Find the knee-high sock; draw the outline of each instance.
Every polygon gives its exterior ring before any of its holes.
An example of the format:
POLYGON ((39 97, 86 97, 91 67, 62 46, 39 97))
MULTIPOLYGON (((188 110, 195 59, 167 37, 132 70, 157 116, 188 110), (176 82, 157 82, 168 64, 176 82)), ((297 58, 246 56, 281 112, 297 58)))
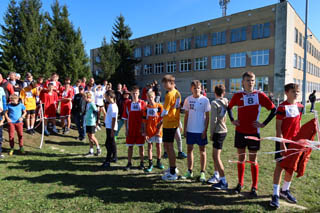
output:
POLYGON ((240 185, 242 186, 244 185, 244 181, 245 167, 245 163, 240 163, 240 161, 237 165, 238 169, 238 180, 240 185))
POLYGON ((251 164, 251 168, 252 182, 252 188, 253 186, 256 190, 258 187, 258 181, 259 171, 259 167, 258 163, 254 164, 251 164))

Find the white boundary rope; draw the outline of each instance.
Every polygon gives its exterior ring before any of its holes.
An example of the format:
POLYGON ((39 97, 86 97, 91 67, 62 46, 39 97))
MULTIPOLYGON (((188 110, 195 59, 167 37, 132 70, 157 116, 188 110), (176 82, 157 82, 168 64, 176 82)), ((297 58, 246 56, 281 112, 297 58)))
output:
POLYGON ((42 107, 42 103, 40 101, 40 113, 41 119, 40 119, 42 123, 41 139, 39 150, 40 149, 41 149, 43 145, 44 137, 44 128, 45 130, 44 125, 44 115, 42 107))

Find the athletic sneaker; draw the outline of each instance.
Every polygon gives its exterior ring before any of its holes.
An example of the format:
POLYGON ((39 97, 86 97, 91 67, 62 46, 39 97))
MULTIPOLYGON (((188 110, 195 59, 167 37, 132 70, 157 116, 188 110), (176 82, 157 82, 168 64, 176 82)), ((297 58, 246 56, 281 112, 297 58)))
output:
POLYGON ((24 147, 20 147, 20 151, 19 149, 20 153, 21 154, 25 154, 25 152, 24 147))
POLYGON ((64 133, 64 134, 68 134, 70 132, 69 128, 65 128, 64 133))
POLYGON ((279 201, 279 196, 278 195, 274 195, 273 194, 272 199, 270 202, 270 206, 277 208, 281 207, 280 206, 279 201))
POLYGON ((160 162, 158 162, 156 166, 156 167, 160 169, 164 169, 164 167, 162 163, 160 162))
POLYGON ((85 138, 81 137, 79 137, 79 139, 82 143, 83 142, 85 138))
POLYGON ((165 159, 168 158, 168 156, 167 152, 164 152, 163 157, 161 157, 165 159))
POLYGON ((193 172, 190 173, 190 171, 187 171, 183 177, 181 178, 186 179, 192 179, 193 177, 193 172))
POLYGON ((26 133, 30 134, 31 136, 32 132, 31 134, 31 129, 27 129, 29 130, 26 130, 26 133))
POLYGON ((200 182, 204 183, 206 180, 205 173, 204 172, 200 172, 200 180, 199 178, 200 182))
POLYGON ((101 154, 101 149, 97 149, 97 151, 95 155, 98 156, 102 155, 101 154))
POLYGON ((170 173, 166 173, 162 176, 162 180, 167 181, 174 181, 178 179, 178 177, 176 173, 174 174, 172 174, 169 172, 170 173))
POLYGON ((290 203, 297 203, 297 201, 295 197, 290 193, 290 190, 283 191, 281 188, 280 193, 280 197, 285 199, 286 200, 290 203))
POLYGON ((124 169, 125 171, 129 171, 131 169, 132 165, 131 163, 128 163, 126 167, 124 169))
POLYGON ((257 193, 257 189, 253 187, 252 187, 250 192, 249 195, 254 198, 257 198, 258 197, 257 193))
POLYGON ((240 194, 243 187, 244 186, 239 185, 241 184, 239 183, 234 190, 234 191, 236 194, 240 194))
POLYGON ((50 135, 49 131, 45 129, 44 132, 45 136, 49 136, 50 135))
POLYGON ((97 130, 101 130, 100 126, 98 124, 96 127, 97 130))
POLYGON ((4 158, 5 157, 1 152, 0 155, 0 159, 4 158))
MULTIPOLYGON (((163 172, 166 174, 167 173, 170 173, 170 168, 169 168, 163 172)), ((177 174, 179 174, 179 171, 176 167, 175 172, 177 174)))
POLYGON ((60 133, 59 132, 56 128, 53 128, 52 131, 56 134, 60 133))
POLYGON ((219 183, 219 179, 214 173, 213 177, 212 175, 210 179, 209 177, 209 180, 207 182, 211 184, 214 184, 219 183))
POLYGON ((9 152, 9 156, 12 156, 14 153, 14 149, 12 147, 9 152))
POLYGON ((152 172, 153 166, 154 165, 149 165, 148 168, 145 169, 145 172, 149 172, 147 173, 152 172))
POLYGON ((100 167, 103 169, 107 169, 110 168, 110 162, 104 162, 100 167))
POLYGON ((178 155, 177 159, 178 158, 179 159, 183 159, 187 158, 187 155, 183 152, 179 152, 178 155))
POLYGON ((138 168, 141 170, 144 170, 145 166, 144 168, 144 162, 140 162, 140 164, 138 168))
POLYGON ((90 157, 94 156, 94 153, 88 152, 88 153, 83 156, 85 157, 90 157))
POLYGON ((213 189, 218 190, 227 190, 228 188, 228 183, 226 181, 220 180, 219 182, 213 185, 212 186, 213 189))
POLYGON ((31 134, 34 135, 35 135, 36 132, 35 129, 31 129, 31 134))
POLYGON ((116 163, 118 159, 116 158, 112 158, 110 162, 116 163))

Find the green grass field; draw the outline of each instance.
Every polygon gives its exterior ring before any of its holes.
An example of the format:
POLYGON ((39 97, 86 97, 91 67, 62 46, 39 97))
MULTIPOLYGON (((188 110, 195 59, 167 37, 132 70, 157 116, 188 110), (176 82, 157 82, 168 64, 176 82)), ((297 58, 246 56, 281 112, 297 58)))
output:
MULTIPOLYGON (((163 182, 161 178, 162 171, 155 168, 151 174, 146 174, 142 171, 136 169, 126 172, 122 170, 127 163, 126 157, 127 153, 124 135, 122 131, 117 143, 119 161, 108 171, 101 171, 99 167, 103 161, 106 153, 104 145, 105 133, 104 129, 97 133, 97 137, 104 150, 101 157, 85 158, 81 155, 88 152, 88 141, 80 142, 76 140, 77 133, 73 130, 69 135, 53 136, 45 137, 45 144, 42 150, 38 149, 41 134, 30 136, 25 133, 25 146, 27 154, 23 156, 18 154, 9 157, 5 152, 5 158, 0 160, 0 177, 1 181, 0 194, 0 212, 191 212, 202 211, 261 212, 274 210, 268 206, 272 192, 272 178, 275 165, 273 155, 262 154, 258 156, 260 167, 258 199, 249 199, 248 194, 251 187, 251 177, 250 166, 246 164, 245 187, 241 195, 233 195, 232 190, 226 191, 212 191, 209 185, 203 185, 196 180, 199 175, 199 151, 195 148, 195 164, 194 173, 196 177, 193 181, 178 181, 173 183, 163 182)), ((301 211, 320 212, 320 151, 313 151, 304 177, 298 179, 294 177, 291 190, 298 200, 298 205, 291 205, 281 200, 281 207, 276 211, 283 212, 297 212, 301 211)), ((228 123, 229 132, 224 144, 222 155, 227 179, 229 183, 229 188, 235 187, 237 183, 237 165, 227 161, 237 159, 236 150, 233 146, 234 127, 228 123)), ((212 141, 207 147, 207 178, 212 175, 213 170, 212 151, 212 141)), ((275 119, 268 126, 261 131, 262 137, 269 136, 275 136, 275 119)), ((274 141, 263 141, 261 152, 274 151, 274 141)), ((186 160, 177 160, 177 165, 182 175, 187 170, 187 164, 186 160)), ((135 147, 133 166, 138 166, 139 162, 137 148, 135 147)), ((5 139, 3 146, 7 152, 9 146, 7 132, 3 131, 5 139)), ((303 124, 312 118, 313 114, 308 113, 303 118, 303 124)), ((266 117, 268 113, 262 112, 261 121, 266 117)), ((167 169, 168 161, 164 158, 163 162, 167 169)), ((316 107, 320 112, 320 103, 316 107)), ((184 140, 184 150, 186 150, 185 139, 184 140)), ((147 156, 144 162, 147 166, 147 156)))

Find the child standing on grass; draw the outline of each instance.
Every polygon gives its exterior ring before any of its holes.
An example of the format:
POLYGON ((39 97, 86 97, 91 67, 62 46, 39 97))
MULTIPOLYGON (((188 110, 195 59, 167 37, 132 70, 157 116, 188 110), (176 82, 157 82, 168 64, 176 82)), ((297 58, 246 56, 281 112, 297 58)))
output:
POLYGON ((36 103, 36 97, 39 95, 36 87, 36 83, 35 82, 31 82, 28 86, 21 90, 20 95, 22 102, 26 108, 27 114, 26 125, 27 123, 27 133, 30 134, 34 135, 35 134, 34 125, 35 121, 36 103))
MULTIPOLYGON (((284 87, 287 98, 286 101, 282 102, 277 109, 276 122, 276 137, 280 137, 285 139, 292 140, 298 133, 300 129, 300 125, 303 109, 304 111, 304 106, 296 101, 298 96, 300 92, 299 85, 293 83, 289 83, 284 87)), ((279 207, 279 197, 286 199, 290 203, 297 203, 296 198, 291 194, 289 189, 291 184, 292 177, 293 175, 286 171, 285 174, 284 181, 282 189, 280 189, 280 185, 283 169, 280 165, 281 162, 277 162, 276 167, 274 171, 273 186, 273 194, 272 199, 270 203, 271 206, 277 208, 279 207)), ((276 151, 284 150, 283 144, 276 142, 276 151)), ((276 152, 275 159, 281 158, 281 154, 276 152)), ((287 149, 290 144, 286 144, 287 149)))
POLYGON ((227 134, 226 117, 227 108, 228 104, 228 99, 224 98, 225 92, 225 85, 217 85, 215 88, 215 95, 216 99, 211 103, 211 120, 210 125, 211 129, 210 130, 211 136, 213 143, 213 150, 212 155, 214 163, 214 169, 215 167, 214 175, 207 181, 210 183, 215 185, 211 186, 215 189, 220 190, 220 189, 224 190, 228 189, 228 184, 225 177, 224 171, 224 167, 221 160, 220 155, 222 150, 223 144, 224 138, 225 140, 227 134))
POLYGON ((97 128, 99 130, 101 129, 100 120, 100 116, 102 111, 103 113, 104 103, 104 90, 103 92, 102 87, 103 86, 99 85, 94 88, 95 93, 94 91, 95 97, 95 103, 97 107, 98 111, 97 128))
POLYGON ((3 156, 2 151, 3 133, 3 126, 5 118, 4 119, 4 114, 7 109, 6 96, 3 88, 1 86, 0 89, 0 158, 4 158, 4 154, 3 156))
POLYGON ((125 106, 123 113, 123 119, 125 120, 126 134, 126 144, 128 147, 128 163, 124 170, 131 170, 132 164, 133 146, 135 145, 139 147, 140 163, 139 169, 144 170, 144 148, 145 138, 142 133, 144 133, 142 120, 143 116, 143 112, 146 107, 146 103, 139 99, 140 92, 138 87, 134 86, 131 91, 132 100, 128 101, 125 106))
POLYGON ((106 138, 105 147, 106 145, 107 153, 106 158, 104 163, 102 164, 102 168, 106 169, 110 167, 110 163, 113 162, 117 162, 117 149, 115 139, 115 132, 117 131, 118 125, 117 118, 118 120, 118 108, 115 100, 116 96, 115 97, 115 92, 111 90, 107 90, 109 91, 106 91, 105 97, 109 104, 108 108, 106 113, 103 107, 102 109, 105 115, 106 138))
POLYGON ((95 144, 97 149, 97 151, 95 155, 99 156, 101 154, 101 150, 98 141, 95 136, 96 123, 97 119, 97 108, 95 104, 93 99, 92 94, 89 90, 85 94, 85 98, 87 103, 86 110, 85 118, 86 128, 86 132, 88 136, 90 146, 89 153, 88 153, 84 156, 89 157, 94 155, 93 144, 95 144))
POLYGON ((192 179, 193 177, 194 156, 193 153, 194 144, 197 144, 199 146, 200 158, 200 165, 201 169, 200 174, 200 182, 204 183, 206 180, 205 174, 206 164, 206 146, 208 142, 207 139, 207 132, 209 121, 209 113, 211 109, 210 103, 209 99, 201 94, 201 84, 199 80, 194 80, 191 84, 191 90, 192 94, 185 99, 183 107, 185 111, 184 124, 184 135, 187 141, 187 148, 188 170, 184 176, 185 179, 192 179))
POLYGON ((145 169, 146 172, 151 172, 153 168, 152 151, 153 144, 151 143, 156 143, 157 155, 157 168, 162 169, 165 167, 161 164, 161 156, 162 134, 162 125, 158 127, 159 122, 160 124, 161 118, 161 114, 163 110, 163 106, 159 103, 155 103, 155 92, 150 90, 147 94, 148 104, 146 110, 145 110, 143 115, 145 128, 145 134, 148 144, 148 152, 149 164, 148 168, 145 169))
POLYGON ((27 114, 25 106, 21 103, 19 103, 19 98, 16 94, 12 94, 9 99, 10 101, 8 105, 8 109, 5 113, 5 116, 9 126, 9 136, 10 146, 11 148, 9 153, 10 157, 14 152, 14 132, 16 131, 18 135, 19 144, 20 148, 20 153, 23 154, 25 153, 23 146, 23 120, 27 114))

